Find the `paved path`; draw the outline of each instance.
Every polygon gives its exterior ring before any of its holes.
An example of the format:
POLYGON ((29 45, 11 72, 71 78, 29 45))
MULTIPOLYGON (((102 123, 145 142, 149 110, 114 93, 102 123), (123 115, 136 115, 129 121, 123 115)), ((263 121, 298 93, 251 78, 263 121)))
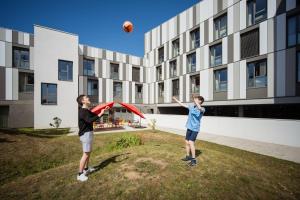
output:
MULTIPOLYGON (((276 144, 261 142, 244 139, 230 137, 205 133, 201 132, 198 136, 197 140, 198 139, 210 142, 241 149, 252 152, 270 156, 299 163, 300 163, 300 148, 276 144)), ((173 133, 181 135, 185 135, 185 130, 182 130, 166 128, 158 127, 158 129, 164 131, 173 133)))

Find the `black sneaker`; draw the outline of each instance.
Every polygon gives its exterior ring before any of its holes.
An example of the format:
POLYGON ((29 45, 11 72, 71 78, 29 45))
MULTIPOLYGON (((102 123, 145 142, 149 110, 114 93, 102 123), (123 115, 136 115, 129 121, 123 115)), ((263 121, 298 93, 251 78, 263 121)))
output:
POLYGON ((188 161, 192 160, 192 157, 190 156, 185 156, 187 157, 180 159, 183 161, 188 161))
POLYGON ((187 164, 192 167, 192 166, 196 166, 197 164, 197 163, 196 159, 191 159, 191 161, 187 164))

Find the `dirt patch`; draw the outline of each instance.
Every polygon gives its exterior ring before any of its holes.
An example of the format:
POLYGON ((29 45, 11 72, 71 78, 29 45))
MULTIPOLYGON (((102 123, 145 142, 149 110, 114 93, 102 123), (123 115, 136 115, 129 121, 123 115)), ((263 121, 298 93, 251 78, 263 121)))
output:
POLYGON ((166 161, 150 158, 152 157, 141 157, 143 158, 138 158, 136 161, 136 163, 141 162, 148 162, 158 165, 161 169, 165 169, 168 164, 169 163, 164 162, 166 161))

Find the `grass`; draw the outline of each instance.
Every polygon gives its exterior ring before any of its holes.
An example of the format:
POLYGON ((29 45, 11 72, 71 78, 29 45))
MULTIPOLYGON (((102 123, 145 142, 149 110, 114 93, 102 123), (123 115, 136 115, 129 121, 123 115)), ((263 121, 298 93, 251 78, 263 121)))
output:
POLYGON ((66 130, 53 134, 50 130, 32 133, 23 130, 7 131, 0 132, 0 164, 2 168, 0 172, 0 199, 300 199, 300 165, 295 163, 211 143, 202 141, 196 143, 199 165, 191 169, 179 159, 184 155, 183 137, 163 132, 152 133, 151 131, 143 131, 136 133, 118 133, 95 135, 94 148, 91 160, 91 164, 96 167, 97 171, 90 175, 87 182, 81 183, 76 180, 79 159, 81 155, 81 147, 77 136, 65 136, 66 130), (125 143, 129 141, 130 145, 119 145, 125 143), (52 137, 43 137, 49 135, 52 137))

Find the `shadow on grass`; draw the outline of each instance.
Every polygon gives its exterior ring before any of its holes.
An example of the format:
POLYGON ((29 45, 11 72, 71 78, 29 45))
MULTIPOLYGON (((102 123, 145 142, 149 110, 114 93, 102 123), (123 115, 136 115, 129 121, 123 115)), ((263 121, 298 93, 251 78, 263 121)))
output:
POLYGON ((69 133, 69 129, 67 128, 63 128, 53 129, 55 128, 47 129, 42 129, 24 128, 12 128, 10 129, 0 129, 0 133, 3 133, 13 135, 23 134, 31 137, 46 138, 53 138, 68 134, 69 133))
POLYGON ((127 155, 131 154, 129 153, 123 153, 125 154, 121 154, 115 155, 104 160, 99 163, 98 165, 94 166, 95 170, 95 171, 91 173, 91 174, 96 172, 100 170, 105 168, 106 167, 110 164, 112 163, 116 163, 121 162, 129 158, 128 157, 127 155), (122 159, 118 159, 120 156, 121 158, 122 159), (121 157, 123 157, 124 155, 124 158, 121 157))
POLYGON ((0 138, 0 143, 13 143, 17 141, 9 140, 6 138, 0 138))
MULTIPOLYGON (((196 149, 195 152, 195 156, 198 157, 202 154, 202 151, 200 149, 196 149)), ((185 149, 185 147, 181 147, 184 149, 185 149)))

